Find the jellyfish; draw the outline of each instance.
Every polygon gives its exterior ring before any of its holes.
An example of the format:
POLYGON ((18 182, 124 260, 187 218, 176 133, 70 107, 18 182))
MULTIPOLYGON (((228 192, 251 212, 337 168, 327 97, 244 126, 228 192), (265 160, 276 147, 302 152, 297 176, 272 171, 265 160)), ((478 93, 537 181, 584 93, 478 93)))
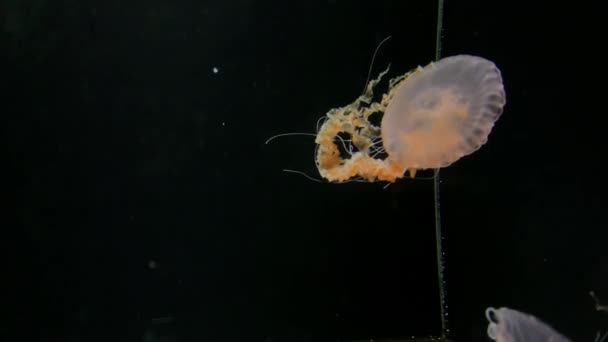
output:
MULTIPOLYGON (((532 315, 505 307, 497 309, 490 307, 484 311, 488 322, 487 334, 489 338, 498 342, 539 342, 543 341, 552 342, 570 342, 570 340, 539 319, 532 315)), ((608 332, 603 333, 597 332, 594 342, 608 342, 608 332)), ((604 306, 600 306, 599 302, 592 291, 590 294, 596 301, 596 310, 608 312, 608 309, 604 306)))
POLYGON ((368 83, 362 95, 346 106, 329 110, 317 132, 315 162, 321 176, 331 182, 343 182, 355 179, 372 182, 377 181, 394 182, 405 175, 407 170, 413 178, 417 170, 436 169, 448 166, 461 158, 474 152, 485 144, 494 125, 502 113, 506 100, 501 73, 494 63, 484 58, 468 55, 458 55, 445 58, 390 80, 387 93, 374 102, 374 88, 388 72, 388 68, 368 83), (379 126, 370 119, 377 113, 383 115, 379 126))
POLYGON ((486 309, 486 317, 489 322, 487 333, 489 338, 498 342, 538 342, 542 341, 553 342, 569 342, 570 340, 563 336, 548 325, 537 318, 531 315, 515 310, 504 307, 497 309, 490 307, 486 309))

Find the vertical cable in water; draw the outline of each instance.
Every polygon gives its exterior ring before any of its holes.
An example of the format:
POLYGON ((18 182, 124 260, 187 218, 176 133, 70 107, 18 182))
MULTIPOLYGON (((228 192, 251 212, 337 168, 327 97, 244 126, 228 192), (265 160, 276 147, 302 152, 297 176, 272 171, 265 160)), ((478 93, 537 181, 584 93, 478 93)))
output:
MULTIPOLYGON (((440 178, 439 169, 435 170, 435 175, 433 183, 434 199, 434 209, 437 258, 438 282, 440 305, 440 309, 442 329, 442 337, 447 338, 449 334, 449 328, 446 284, 444 271, 445 269, 445 262, 442 242, 443 242, 441 227, 440 194, 440 178)), ((443 25, 443 16, 444 0, 438 0, 437 17, 436 47, 435 52, 435 60, 438 61, 441 57, 443 25)))

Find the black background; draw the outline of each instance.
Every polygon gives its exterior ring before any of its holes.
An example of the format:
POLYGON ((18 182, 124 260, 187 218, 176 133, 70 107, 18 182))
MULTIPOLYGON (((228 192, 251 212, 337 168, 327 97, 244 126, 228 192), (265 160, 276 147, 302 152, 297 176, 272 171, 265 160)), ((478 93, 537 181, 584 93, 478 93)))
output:
MULTIPOLYGON (((313 138, 303 136, 280 138, 265 146, 266 138, 284 132, 314 132, 315 122, 331 108, 349 104, 362 91, 373 51, 382 38, 393 36, 381 49, 373 66, 373 76, 391 62, 391 78, 434 59, 438 9, 435 1, 253 1, 52 1, 35 0, 0 4, 3 102, 0 106, 3 178, 3 260, 0 333, 14 341, 343 341, 435 335, 440 334, 432 181, 403 179, 384 190, 384 184, 320 184, 281 170, 294 169, 316 176, 313 138)), ((603 172, 605 149, 601 40, 595 7, 579 4, 445 1, 442 55, 473 54, 493 60, 503 72, 508 104, 484 148, 441 171, 441 200, 450 336, 457 341, 485 341, 485 307, 506 306, 535 314, 575 340, 590 341, 607 320, 594 311, 589 289, 608 301, 608 263, 603 172)))

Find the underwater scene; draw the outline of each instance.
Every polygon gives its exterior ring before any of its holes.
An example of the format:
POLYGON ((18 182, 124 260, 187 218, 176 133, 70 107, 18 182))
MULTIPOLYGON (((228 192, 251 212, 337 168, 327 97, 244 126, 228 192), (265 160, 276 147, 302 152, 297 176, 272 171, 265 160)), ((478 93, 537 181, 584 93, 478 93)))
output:
POLYGON ((3 100, 0 106, 5 214, 0 224, 5 234, 0 330, 0 341, 77 341, 182 342, 187 341, 330 342, 483 341, 513 342, 608 341, 608 202, 601 164, 608 145, 601 120, 603 91, 595 46, 602 46, 600 10, 575 4, 434 0, 293 0, 134 0, 7 0, 0 3, 0 58, 3 100))

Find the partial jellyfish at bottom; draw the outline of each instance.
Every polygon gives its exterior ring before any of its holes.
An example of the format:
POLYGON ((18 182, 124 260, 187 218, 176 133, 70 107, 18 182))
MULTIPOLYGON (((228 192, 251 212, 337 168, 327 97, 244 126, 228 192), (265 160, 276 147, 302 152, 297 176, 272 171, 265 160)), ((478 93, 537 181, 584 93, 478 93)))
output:
MULTIPOLYGON (((532 315, 505 307, 498 308, 488 307, 484 313, 489 323, 487 329, 487 334, 490 339, 499 342, 570 342, 571 340, 564 336, 549 325, 532 315)), ((602 305, 594 292, 588 292, 595 302, 595 310, 599 312, 608 313, 608 306, 602 305)), ((608 342, 608 332, 597 332, 596 336, 593 342, 608 342)))
POLYGON ((559 333, 547 324, 532 315, 508 308, 502 307, 497 309, 490 307, 486 309, 485 315, 489 322, 487 332, 489 338, 498 342, 541 342, 545 341, 558 342, 570 342, 570 340, 559 333))

